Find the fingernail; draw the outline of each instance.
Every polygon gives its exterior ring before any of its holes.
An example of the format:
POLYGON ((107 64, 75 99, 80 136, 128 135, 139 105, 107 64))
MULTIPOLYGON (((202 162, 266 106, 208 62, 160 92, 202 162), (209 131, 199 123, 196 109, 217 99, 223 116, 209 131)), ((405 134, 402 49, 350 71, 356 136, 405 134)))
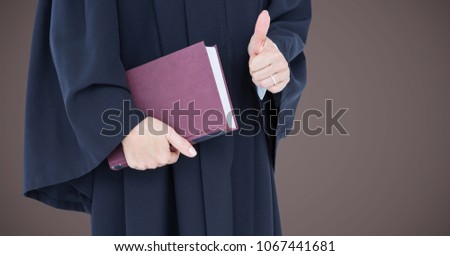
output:
POLYGON ((192 157, 193 155, 193 157, 197 155, 197 151, 192 147, 189 148, 189 153, 190 153, 192 157))

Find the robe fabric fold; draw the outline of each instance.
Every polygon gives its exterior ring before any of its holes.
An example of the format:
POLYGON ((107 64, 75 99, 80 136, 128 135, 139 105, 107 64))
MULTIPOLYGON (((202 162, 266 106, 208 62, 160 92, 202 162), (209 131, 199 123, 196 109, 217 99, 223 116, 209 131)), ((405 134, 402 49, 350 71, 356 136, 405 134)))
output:
POLYGON ((130 1, 98 0, 71 1, 63 0, 39 0, 37 9, 31 49, 25 120, 24 195, 57 208, 85 212, 92 215, 92 235, 282 235, 275 185, 275 154, 278 141, 287 135, 292 125, 297 105, 306 83, 306 65, 303 51, 311 18, 311 0, 273 0, 269 1, 215 0, 134 0, 130 1), (134 108, 124 71, 196 43, 203 40, 208 45, 217 45, 233 106, 237 110, 239 130, 195 145, 199 154, 192 159, 181 156, 175 164, 144 172, 127 168, 120 171, 110 170, 105 159, 127 134, 143 117, 134 114, 125 103, 134 108), (291 70, 291 81, 282 92, 275 94, 267 93, 262 101, 258 97, 248 71, 247 45, 253 33, 257 15, 266 8, 273 19, 268 35, 277 45, 289 63, 291 70), (121 129, 118 134, 105 136, 105 111, 112 109, 122 110, 114 119, 121 129))

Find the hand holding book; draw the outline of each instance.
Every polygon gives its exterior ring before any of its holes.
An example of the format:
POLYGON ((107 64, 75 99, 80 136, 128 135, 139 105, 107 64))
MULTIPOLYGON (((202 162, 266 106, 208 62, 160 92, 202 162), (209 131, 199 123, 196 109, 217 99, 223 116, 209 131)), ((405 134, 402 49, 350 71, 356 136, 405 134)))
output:
POLYGON ((166 165, 175 163, 178 159, 180 153, 188 157, 195 157, 197 153, 191 143, 178 134, 174 129, 156 118, 150 117, 146 117, 138 126, 134 127, 122 142, 124 154, 129 167, 138 170, 154 169, 166 165), (158 132, 152 133, 152 131, 168 131, 165 133, 158 132), (175 150, 171 150, 171 145, 175 150))
POLYGON ((107 158, 111 169, 118 170, 128 165, 136 169, 153 169, 160 166, 176 162, 180 153, 190 157, 196 156, 195 149, 190 145, 205 140, 210 139, 230 131, 238 129, 227 87, 216 47, 206 47, 203 41, 126 71, 127 80, 133 101, 137 107, 147 118, 131 131, 122 142, 107 158))

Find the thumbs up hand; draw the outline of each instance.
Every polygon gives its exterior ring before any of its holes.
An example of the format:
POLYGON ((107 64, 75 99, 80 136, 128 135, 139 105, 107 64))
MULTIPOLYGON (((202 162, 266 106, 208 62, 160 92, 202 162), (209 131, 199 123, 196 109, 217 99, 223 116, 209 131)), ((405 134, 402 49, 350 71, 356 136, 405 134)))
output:
POLYGON ((277 93, 283 90, 290 80, 290 70, 287 61, 274 43, 267 36, 270 24, 270 17, 267 11, 263 11, 259 16, 256 23, 254 33, 250 40, 248 47, 248 53, 250 57, 249 62, 249 70, 255 85, 266 89, 273 93, 277 93))

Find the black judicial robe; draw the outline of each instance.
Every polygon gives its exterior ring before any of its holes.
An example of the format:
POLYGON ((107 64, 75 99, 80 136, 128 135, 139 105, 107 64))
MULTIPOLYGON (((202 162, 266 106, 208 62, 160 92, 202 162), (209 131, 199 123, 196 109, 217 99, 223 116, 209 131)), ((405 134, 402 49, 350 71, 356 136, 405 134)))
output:
POLYGON ((306 82, 306 71, 304 49, 311 17, 311 0, 64 0, 39 0, 32 42, 27 93, 25 126, 24 195, 57 208, 91 213, 93 235, 282 235, 276 195, 274 173, 276 145, 289 132, 298 102, 306 82), (200 41, 218 46, 233 106, 240 111, 239 125, 241 129, 230 136, 222 136, 194 145, 199 153, 193 160, 181 156, 176 164, 144 172, 127 168, 120 171, 110 171, 105 158, 122 140, 129 130, 141 120, 128 111, 123 111, 118 119, 124 132, 115 136, 103 136, 100 131, 106 127, 101 118, 106 109, 122 109, 124 100, 131 101, 124 71, 200 41), (277 45, 289 63, 291 70, 291 81, 282 92, 275 94, 268 92, 262 101, 258 98, 248 70, 247 45, 253 33, 257 16, 264 8, 269 11, 272 21, 268 35, 277 45))

